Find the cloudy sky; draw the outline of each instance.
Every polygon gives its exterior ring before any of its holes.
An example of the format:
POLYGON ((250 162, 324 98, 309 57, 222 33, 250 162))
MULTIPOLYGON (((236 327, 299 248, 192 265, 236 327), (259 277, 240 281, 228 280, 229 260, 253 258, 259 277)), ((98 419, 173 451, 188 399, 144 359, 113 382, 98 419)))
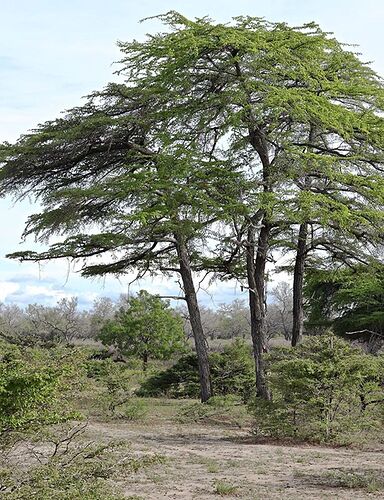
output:
MULTIPOLYGON (((68 0, 62 1, 42 0, 1 0, 2 27, 0 34, 0 141, 12 141, 38 123, 57 117, 60 112, 82 103, 81 98, 111 80, 114 68, 112 63, 120 58, 115 44, 117 40, 143 39, 147 32, 159 31, 160 27, 156 21, 139 23, 140 19, 175 9, 189 17, 200 17, 207 15, 218 21, 227 21, 238 14, 265 17, 272 21, 287 21, 291 26, 314 20, 324 29, 333 32, 341 42, 356 44, 363 60, 369 61, 380 74, 384 75, 383 35, 384 17, 384 3, 380 0, 278 0, 261 1, 257 0, 196 0, 192 2, 171 0, 68 0)), ((20 242, 26 216, 33 211, 33 206, 26 203, 15 205, 11 199, 2 199, 0 203, 0 301, 22 305, 35 302, 52 304, 62 297, 77 295, 82 306, 87 308, 97 296, 104 295, 115 297, 128 289, 129 278, 119 281, 110 277, 103 281, 84 280, 63 262, 38 265, 29 263, 19 264, 5 258, 6 253, 31 247, 34 241, 20 242)), ((240 291, 232 284, 212 286, 210 294, 202 293, 200 298, 209 306, 232 300, 240 295, 240 291)), ((131 289, 145 288, 154 293, 171 294, 177 289, 173 281, 155 281, 143 281, 131 289)))

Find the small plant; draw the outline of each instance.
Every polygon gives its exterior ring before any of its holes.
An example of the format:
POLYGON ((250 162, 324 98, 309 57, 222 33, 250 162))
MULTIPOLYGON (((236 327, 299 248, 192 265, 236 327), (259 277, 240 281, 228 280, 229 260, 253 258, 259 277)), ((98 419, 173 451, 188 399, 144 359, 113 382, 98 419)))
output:
POLYGON ((197 463, 203 465, 206 469, 206 471, 210 474, 214 474, 218 473, 220 469, 219 464, 216 460, 211 458, 207 458, 203 456, 197 456, 194 462, 192 463, 197 463))
POLYGON ((143 419, 147 414, 149 410, 148 404, 144 401, 136 398, 130 398, 126 404, 122 406, 120 414, 122 418, 132 421, 138 421, 143 419))
POLYGON ((255 434, 260 436, 285 437, 321 442, 332 442, 338 444, 350 444, 368 429, 373 433, 383 429, 384 415, 382 408, 384 393, 382 382, 384 378, 384 359, 365 354, 341 339, 330 334, 319 337, 311 337, 294 349, 283 348, 274 350, 269 357, 269 378, 273 396, 272 402, 256 399, 250 406, 255 416, 255 434))
POLYGON ((125 418, 129 420, 136 420, 145 415, 146 411, 145 403, 137 400, 132 396, 136 384, 143 379, 142 371, 129 368, 126 363, 117 363, 109 359, 105 360, 87 362, 88 376, 96 385, 100 389, 101 393, 96 403, 99 407, 104 417, 113 418, 125 418))
POLYGON ((218 495, 223 496, 236 495, 237 491, 238 491, 238 487, 234 485, 223 480, 216 480, 214 484, 214 493, 218 495))
POLYGON ((381 472, 369 470, 364 471, 344 470, 338 470, 336 471, 328 472, 325 477, 332 482, 334 486, 352 489, 363 489, 370 493, 378 491, 384 490, 384 478, 381 472))
POLYGON ((207 460, 206 464, 207 470, 207 472, 211 474, 215 474, 219 472, 219 467, 218 463, 214 460, 210 459, 211 460, 207 460))

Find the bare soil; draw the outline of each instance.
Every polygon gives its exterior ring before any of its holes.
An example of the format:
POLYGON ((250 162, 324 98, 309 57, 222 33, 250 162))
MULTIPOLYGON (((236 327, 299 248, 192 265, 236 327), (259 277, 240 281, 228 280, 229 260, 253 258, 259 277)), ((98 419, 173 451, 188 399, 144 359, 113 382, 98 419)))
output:
POLYGON ((139 457, 145 455, 161 455, 165 458, 164 463, 141 469, 119 484, 127 498, 152 500, 173 499, 213 499, 222 496, 229 499, 309 499, 351 499, 384 498, 384 450, 369 451, 311 446, 299 446, 275 444, 262 444, 255 442, 247 429, 203 424, 182 424, 158 421, 148 423, 110 422, 92 422, 88 429, 89 438, 103 441, 118 440, 128 442, 133 453, 139 457))

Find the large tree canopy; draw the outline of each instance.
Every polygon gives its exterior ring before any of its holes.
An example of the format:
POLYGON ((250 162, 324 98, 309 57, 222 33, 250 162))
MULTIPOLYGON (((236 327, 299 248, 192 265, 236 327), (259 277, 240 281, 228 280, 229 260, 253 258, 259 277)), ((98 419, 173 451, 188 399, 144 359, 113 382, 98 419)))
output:
MULTIPOLYGON (((302 326, 302 286, 306 258, 309 250, 333 251, 332 242, 381 241, 379 228, 383 221, 384 189, 383 165, 384 127, 383 114, 384 96, 382 80, 351 51, 313 23, 293 28, 283 23, 270 23, 260 18, 238 17, 229 25, 216 24, 207 18, 191 21, 173 11, 161 17, 169 31, 150 36, 143 42, 122 43, 121 81, 91 95, 84 106, 69 111, 63 118, 42 125, 13 144, 1 147, 0 193, 37 197, 43 205, 43 212, 30 217, 24 234, 33 234, 44 241, 57 234, 60 240, 43 253, 17 252, 12 257, 35 260, 63 257, 84 258, 83 275, 120 274, 130 269, 180 273, 200 357, 207 359, 191 270, 210 270, 241 279, 249 291, 252 336, 255 355, 258 395, 268 398, 262 354, 265 347, 265 277, 267 261, 273 248, 296 251, 294 290, 294 340, 300 337, 302 326), (210 241, 211 236, 219 236, 217 249, 210 241)), ((200 365, 201 380, 210 378, 208 372, 203 370, 200 365)), ((207 384, 205 400, 211 393, 207 384)))

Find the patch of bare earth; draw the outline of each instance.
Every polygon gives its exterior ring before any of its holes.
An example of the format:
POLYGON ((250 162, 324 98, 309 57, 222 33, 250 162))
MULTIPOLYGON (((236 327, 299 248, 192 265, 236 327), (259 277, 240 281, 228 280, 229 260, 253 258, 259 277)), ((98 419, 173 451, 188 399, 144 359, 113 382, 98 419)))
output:
POLYGON ((120 484, 127 498, 154 500, 171 499, 212 499, 224 496, 229 499, 314 499, 349 499, 384 498, 384 490, 374 481, 378 478, 384 479, 384 451, 369 452, 342 448, 338 449, 310 446, 288 446, 265 444, 257 444, 249 438, 249 433, 243 430, 192 424, 181 424, 157 423, 144 425, 128 423, 92 423, 87 431, 90 435, 102 440, 122 440, 130 443, 132 452, 138 455, 157 454, 165 456, 165 463, 142 469, 120 484), (360 484, 367 475, 367 481, 360 484))

